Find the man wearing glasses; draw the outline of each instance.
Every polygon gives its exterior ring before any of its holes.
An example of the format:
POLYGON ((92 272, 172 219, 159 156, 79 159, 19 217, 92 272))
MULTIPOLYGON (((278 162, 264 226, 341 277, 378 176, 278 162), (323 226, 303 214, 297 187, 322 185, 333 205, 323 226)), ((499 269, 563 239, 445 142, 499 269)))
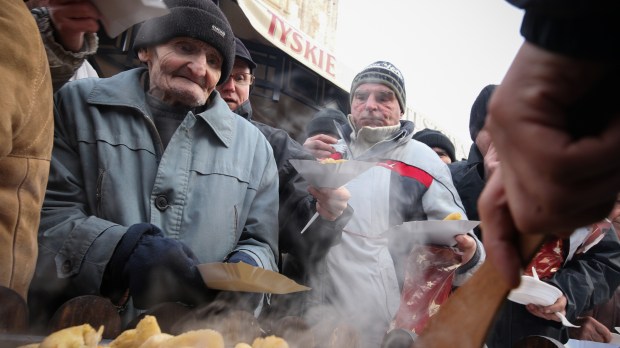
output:
MULTIPOLYGON (((340 233, 352 214, 352 208, 347 205, 350 194, 344 187, 337 189, 308 187, 308 183, 301 177, 288 161, 290 159, 303 159, 314 160, 313 156, 306 151, 303 146, 290 137, 286 131, 252 120, 252 110, 249 98, 251 87, 255 78, 252 72, 257 66, 249 52, 240 39, 236 38, 234 66, 228 79, 216 88, 231 110, 255 125, 264 135, 272 147, 279 176, 279 249, 284 258, 280 258, 282 273, 302 283, 306 283, 306 276, 309 267, 324 256, 328 246, 336 242, 340 233), (316 211, 321 215, 302 235, 300 232, 316 211)), ((273 310, 286 309, 291 311, 286 314, 300 315, 303 308, 296 298, 286 299, 295 302, 295 306, 282 305, 273 306, 273 310)), ((277 319, 280 314, 273 314, 277 319)))

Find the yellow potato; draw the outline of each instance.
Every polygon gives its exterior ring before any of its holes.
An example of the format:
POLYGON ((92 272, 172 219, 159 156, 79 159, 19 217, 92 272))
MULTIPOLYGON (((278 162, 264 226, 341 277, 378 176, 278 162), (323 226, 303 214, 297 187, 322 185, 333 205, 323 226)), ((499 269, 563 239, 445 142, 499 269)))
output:
POLYGON ((38 347, 41 348, 97 348, 99 343, 101 340, 104 327, 102 325, 97 332, 90 324, 82 324, 84 325, 75 326, 56 331, 45 338, 38 347))
POLYGON ((139 348, 157 348, 161 347, 162 344, 168 340, 174 337, 175 336, 165 333, 160 333, 154 335, 147 339, 144 343, 139 346, 139 348))
POLYGON ((110 348, 138 348, 152 336, 159 334, 161 334, 161 330, 154 316, 146 315, 137 325, 135 329, 126 330, 110 343, 110 348))
POLYGON ((348 160, 342 159, 336 159, 330 158, 326 158, 324 159, 319 159, 320 163, 325 164, 330 164, 339 163, 347 161, 348 160))
POLYGON ((202 329, 200 330, 192 330, 173 337, 163 342, 159 347, 164 348, 194 347, 197 348, 224 348, 224 340, 222 335, 217 331, 209 329, 202 329))
POLYGON ((289 348, 289 346, 287 342, 283 339, 279 337, 273 335, 262 338, 256 338, 252 344, 252 348, 289 348))
POLYGON ((233 347, 236 348, 251 348, 253 347, 246 343, 238 343, 233 347))
POLYGON ((444 218, 443 220, 461 220, 462 218, 462 214, 458 212, 453 212, 455 213, 451 213, 444 218))

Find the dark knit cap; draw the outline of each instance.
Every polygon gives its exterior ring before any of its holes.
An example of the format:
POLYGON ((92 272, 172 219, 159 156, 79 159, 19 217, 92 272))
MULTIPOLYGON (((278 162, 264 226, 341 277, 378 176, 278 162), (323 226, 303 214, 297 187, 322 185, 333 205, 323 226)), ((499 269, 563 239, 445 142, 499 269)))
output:
POLYGON ((336 109, 327 108, 320 110, 316 113, 311 121, 307 124, 306 128, 307 138, 319 134, 339 134, 334 124, 334 121, 344 126, 347 122, 347 119, 345 115, 342 111, 336 109))
POLYGON ((491 84, 484 87, 474 102, 471 109, 469 126, 470 136, 474 143, 479 132, 482 128, 484 126, 487 114, 487 106, 490 98, 497 85, 491 84))
POLYGON ((243 43, 239 38, 235 37, 235 57, 238 58, 243 59, 249 66, 251 73, 257 66, 257 64, 253 61, 251 56, 248 50, 243 43))
POLYGON ((439 131, 427 128, 417 132, 413 135, 413 139, 421 142, 427 145, 432 148, 437 147, 442 149, 446 151, 452 162, 456 162, 455 153, 455 148, 452 142, 446 135, 439 131))
POLYGON ((400 70, 391 63, 386 61, 377 61, 368 66, 355 76, 352 82, 350 93, 350 103, 353 99, 354 93, 359 85, 366 83, 379 83, 387 86, 394 91, 398 100, 402 113, 405 113, 406 99, 405 84, 403 75, 400 70))
POLYGON ((134 43, 134 50, 137 54, 139 49, 154 46, 165 43, 174 38, 181 37, 188 37, 203 41, 217 49, 223 57, 221 76, 218 85, 225 82, 228 78, 233 67, 235 51, 234 35, 228 20, 216 4, 211 0, 163 0, 171 12, 163 16, 152 18, 143 22, 138 30, 134 43))

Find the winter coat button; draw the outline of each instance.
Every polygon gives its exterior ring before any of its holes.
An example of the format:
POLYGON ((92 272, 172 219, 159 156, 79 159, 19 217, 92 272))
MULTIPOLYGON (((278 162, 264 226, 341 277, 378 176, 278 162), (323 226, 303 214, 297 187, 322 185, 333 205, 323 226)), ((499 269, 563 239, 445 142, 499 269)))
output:
POLYGON ((161 211, 165 211, 169 206, 167 197, 163 195, 161 195, 155 198, 155 205, 157 209, 161 211))
POLYGON ((62 265, 62 272, 65 273, 69 273, 71 270, 71 261, 69 260, 65 260, 62 265))

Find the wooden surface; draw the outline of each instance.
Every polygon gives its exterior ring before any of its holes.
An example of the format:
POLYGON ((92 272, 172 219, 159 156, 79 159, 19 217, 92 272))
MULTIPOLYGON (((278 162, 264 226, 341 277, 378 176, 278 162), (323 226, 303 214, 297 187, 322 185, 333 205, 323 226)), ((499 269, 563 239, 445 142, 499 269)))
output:
POLYGON ((25 333, 28 328, 28 310, 26 302, 18 293, 13 290, 3 286, 0 286, 0 333, 25 333))
POLYGON ((108 299, 93 295, 84 295, 72 299, 64 303, 55 313, 49 323, 49 333, 69 327, 88 323, 96 330, 103 325, 104 329, 103 338, 114 338, 121 333, 121 320, 116 307, 108 299))

